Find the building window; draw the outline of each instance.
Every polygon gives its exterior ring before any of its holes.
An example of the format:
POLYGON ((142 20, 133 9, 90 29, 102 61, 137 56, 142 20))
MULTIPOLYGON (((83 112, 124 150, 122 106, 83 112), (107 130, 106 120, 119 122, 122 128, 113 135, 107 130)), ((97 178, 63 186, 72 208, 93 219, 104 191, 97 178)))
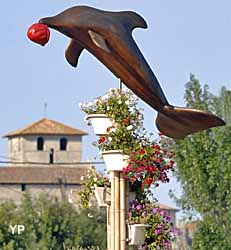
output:
POLYGON ((65 138, 61 138, 60 141, 60 150, 62 151, 66 151, 67 149, 67 139, 65 138))
POLYGON ((26 184, 22 184, 21 186, 21 190, 23 193, 26 189, 26 184))
POLYGON ((51 148, 49 154, 49 163, 52 164, 54 163, 54 150, 55 149, 51 148))
POLYGON ((37 150, 42 151, 43 151, 44 147, 44 141, 43 137, 38 137, 37 140, 37 150))

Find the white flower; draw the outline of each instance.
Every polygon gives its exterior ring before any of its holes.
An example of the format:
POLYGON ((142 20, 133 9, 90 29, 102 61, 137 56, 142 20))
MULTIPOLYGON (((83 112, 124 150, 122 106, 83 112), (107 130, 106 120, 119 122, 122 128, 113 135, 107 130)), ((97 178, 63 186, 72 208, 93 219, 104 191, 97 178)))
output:
POLYGON ((114 127, 110 129, 110 132, 116 132, 117 129, 114 127))
POLYGON ((129 127, 128 125, 126 129, 128 130, 132 130, 133 126, 134 125, 129 125, 129 127))
POLYGON ((82 108, 83 104, 84 103, 79 102, 81 103, 78 103, 79 108, 82 108))
POLYGON ((118 100, 118 104, 122 104, 122 101, 120 100, 118 100))
POLYGON ((108 137, 108 141, 111 142, 112 141, 112 137, 108 137))
POLYGON ((124 102, 126 103, 124 104, 129 105, 130 103, 130 101, 128 100, 124 102))
POLYGON ((107 106, 107 110, 110 110, 110 106, 107 106))
POLYGON ((81 176, 80 179, 82 182, 84 180, 84 176, 81 176))
POLYGON ((94 181, 96 182, 98 180, 97 177, 94 177, 94 181))
POLYGON ((103 95, 100 99, 104 101, 105 101, 110 97, 108 96, 110 95, 107 94, 103 95))

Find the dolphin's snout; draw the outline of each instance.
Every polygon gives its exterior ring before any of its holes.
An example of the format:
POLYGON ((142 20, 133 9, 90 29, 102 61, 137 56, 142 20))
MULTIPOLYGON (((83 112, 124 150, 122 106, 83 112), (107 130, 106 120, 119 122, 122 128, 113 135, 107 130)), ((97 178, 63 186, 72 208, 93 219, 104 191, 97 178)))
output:
POLYGON ((47 18, 43 18, 39 20, 39 23, 46 24, 48 27, 53 28, 57 27, 57 25, 56 21, 54 17, 45 17, 47 18))

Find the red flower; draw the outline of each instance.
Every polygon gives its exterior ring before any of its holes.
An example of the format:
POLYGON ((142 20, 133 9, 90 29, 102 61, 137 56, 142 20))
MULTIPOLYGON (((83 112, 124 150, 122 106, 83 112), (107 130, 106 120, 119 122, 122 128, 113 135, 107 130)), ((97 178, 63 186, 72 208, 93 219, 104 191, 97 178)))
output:
POLYGON ((153 147, 151 148, 156 149, 160 149, 160 146, 156 144, 155 144, 151 146, 153 147))
POLYGON ((102 144, 106 139, 106 137, 105 136, 101 136, 99 140, 98 141, 99 144, 102 144))
POLYGON ((143 184, 147 185, 149 188, 151 184, 152 184, 153 180, 152 178, 147 178, 149 179, 145 179, 143 182, 143 184))
POLYGON ((170 160, 170 165, 173 166, 174 165, 174 161, 172 160, 170 160))
POLYGON ((125 125, 128 125, 130 121, 129 118, 125 118, 124 121, 125 125))
POLYGON ((161 163, 162 161, 162 159, 160 158, 158 158, 154 161, 157 163, 161 163))
POLYGON ((27 32, 27 35, 30 40, 43 46, 49 41, 50 33, 48 26, 44 24, 38 23, 36 23, 29 27, 29 28, 27 32))
POLYGON ((156 168, 153 166, 149 166, 148 168, 150 172, 151 173, 152 173, 156 172, 156 168))
POLYGON ((140 154, 145 154, 145 150, 143 149, 141 149, 140 152, 140 154))

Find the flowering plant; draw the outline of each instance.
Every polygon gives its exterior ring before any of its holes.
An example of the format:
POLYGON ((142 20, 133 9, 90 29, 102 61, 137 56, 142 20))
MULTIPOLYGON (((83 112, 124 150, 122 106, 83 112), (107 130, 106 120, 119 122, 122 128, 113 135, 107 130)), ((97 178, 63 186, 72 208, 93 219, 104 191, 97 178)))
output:
POLYGON ((129 163, 127 167, 122 170, 126 179, 129 179, 130 182, 139 181, 142 183, 142 189, 147 189, 153 184, 158 187, 158 181, 165 182, 169 182, 168 172, 173 169, 174 162, 172 158, 174 157, 174 153, 169 149, 167 143, 162 143, 160 147, 159 143, 151 141, 147 141, 146 143, 136 149, 130 154, 130 158, 129 163))
POLYGON ((90 198, 93 193, 94 188, 95 186, 102 187, 110 187, 110 184, 109 179, 107 176, 103 176, 102 174, 97 173, 95 169, 93 168, 88 170, 88 173, 86 177, 84 176, 81 177, 81 180, 86 180, 84 184, 84 188, 79 192, 80 198, 80 202, 82 206, 82 207, 87 208, 89 207, 90 199, 90 198))
POLYGON ((171 222, 171 217, 169 216, 156 205, 144 200, 139 202, 138 200, 134 200, 130 202, 128 214, 128 224, 146 224, 150 226, 145 228, 145 243, 142 247, 142 249, 156 250, 157 249, 170 250, 170 241, 172 241, 176 235, 176 231, 173 227, 173 225, 171 222))
POLYGON ((114 150, 122 150, 124 153, 129 154, 137 143, 137 141, 141 141, 143 133, 142 131, 143 121, 143 116, 140 111, 137 107, 138 98, 129 90, 110 89, 105 95, 94 100, 94 102, 81 103, 80 108, 87 114, 94 114, 98 113, 105 114, 112 118, 115 124, 107 129, 108 134, 100 137, 98 141, 94 143, 101 151, 114 150))

